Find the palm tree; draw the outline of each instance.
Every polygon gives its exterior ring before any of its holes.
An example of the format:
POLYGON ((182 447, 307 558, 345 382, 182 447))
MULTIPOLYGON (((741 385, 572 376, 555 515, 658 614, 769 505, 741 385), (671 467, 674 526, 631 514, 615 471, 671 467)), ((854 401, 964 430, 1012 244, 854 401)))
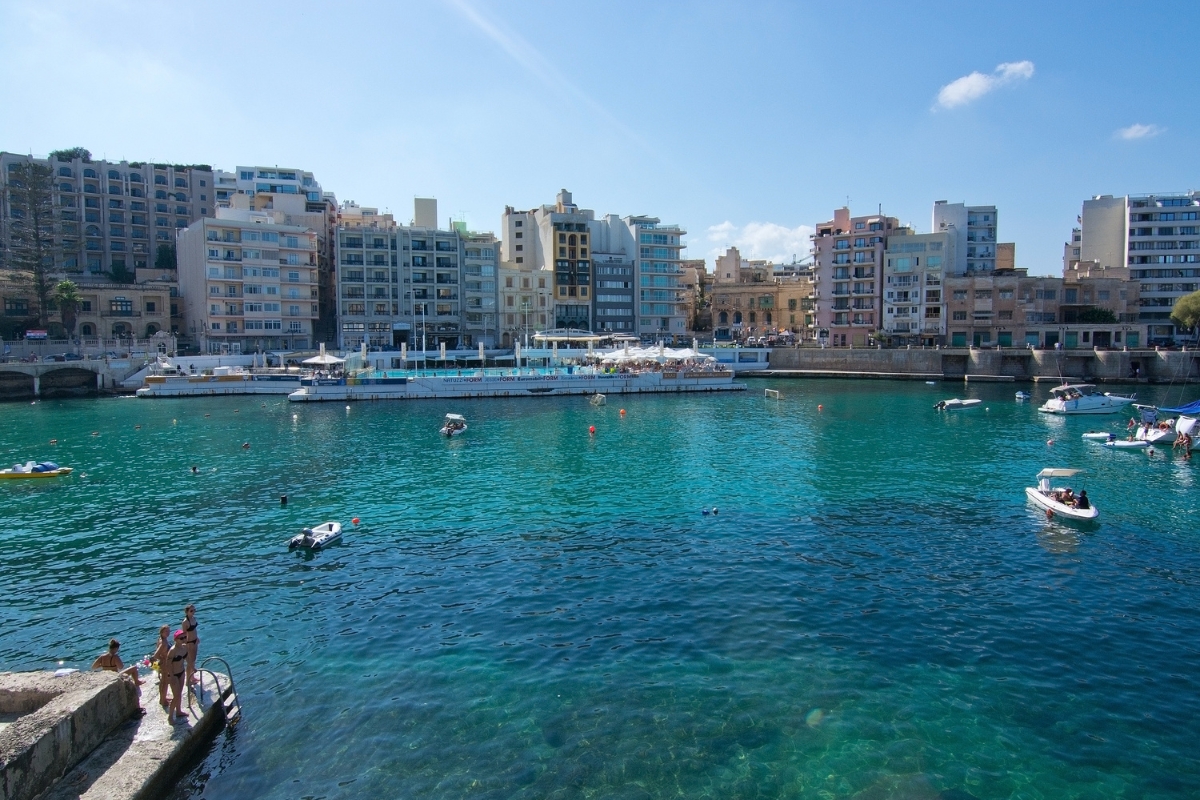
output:
POLYGON ((77 285, 73 281, 64 279, 58 282, 54 287, 53 298, 60 311, 63 325, 69 338, 73 338, 77 311, 82 301, 82 296, 77 285))

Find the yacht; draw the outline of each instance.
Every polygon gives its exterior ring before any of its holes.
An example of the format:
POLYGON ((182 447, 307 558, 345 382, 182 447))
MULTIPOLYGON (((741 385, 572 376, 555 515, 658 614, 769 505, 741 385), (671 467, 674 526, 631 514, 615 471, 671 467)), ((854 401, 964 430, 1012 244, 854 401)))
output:
POLYGON ((1121 411, 1134 401, 1137 397, 1098 392, 1093 384, 1065 384, 1050 390, 1052 395, 1038 410, 1045 413, 1063 415, 1094 414, 1109 414, 1121 411))

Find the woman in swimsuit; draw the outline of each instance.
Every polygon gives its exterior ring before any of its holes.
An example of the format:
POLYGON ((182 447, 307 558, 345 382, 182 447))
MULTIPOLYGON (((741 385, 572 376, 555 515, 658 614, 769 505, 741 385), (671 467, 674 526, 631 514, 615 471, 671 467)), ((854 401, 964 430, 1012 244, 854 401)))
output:
POLYGON ((199 638, 196 631, 198 624, 195 618, 195 607, 192 603, 185 607, 185 617, 180 627, 186 634, 186 644, 188 649, 187 668, 187 679, 189 683, 196 683, 195 667, 198 650, 199 638))
POLYGON ((158 681, 160 700, 160 705, 164 708, 168 707, 167 689, 168 685, 167 679, 168 671, 166 665, 168 652, 171 646, 170 637, 170 629, 169 625, 162 625, 159 632, 160 637, 155 650, 152 656, 152 660, 156 666, 158 673, 158 681))
POLYGON ((174 644, 167 652, 161 667, 166 676, 167 684, 171 691, 172 696, 168 710, 168 720, 172 722, 181 721, 187 717, 187 713, 181 709, 181 701, 184 688, 184 677, 190 650, 186 642, 187 634, 181 629, 174 632, 174 644))
POLYGON ((107 652, 96 658, 92 665, 91 669, 115 672, 128 677, 132 679, 134 683, 140 686, 141 682, 139 678, 136 664, 126 668, 118 654, 120 643, 114 637, 109 643, 107 652))

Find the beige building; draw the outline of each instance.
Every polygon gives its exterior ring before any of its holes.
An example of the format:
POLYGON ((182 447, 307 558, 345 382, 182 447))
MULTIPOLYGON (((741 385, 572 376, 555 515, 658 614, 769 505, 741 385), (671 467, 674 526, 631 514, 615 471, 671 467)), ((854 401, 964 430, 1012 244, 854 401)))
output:
POLYGON ((927 234, 913 234, 901 228, 887 239, 882 268, 883 287, 881 329, 890 344, 933 346, 944 343, 946 334, 945 300, 943 285, 955 263, 958 238, 950 229, 927 234))
POLYGON ((1137 297, 1130 284, 1119 276, 1097 267, 1094 274, 1088 269, 1070 271, 1066 279, 1052 276, 1030 276, 1022 269, 1001 273, 948 277, 945 281, 948 344, 953 347, 1039 347, 1050 348, 1137 347, 1141 343, 1136 326, 1137 297))
POLYGON ((317 318, 319 295, 317 275, 318 234, 310 228, 286 224, 287 213, 276 210, 251 210, 243 208, 219 208, 216 219, 204 219, 186 228, 178 238, 180 290, 184 307, 185 330, 204 353, 239 353, 275 350, 302 350, 314 347, 313 324, 317 318))
POLYGON ((719 341, 743 341, 751 337, 773 336, 782 332, 801 333, 813 294, 811 275, 806 272, 780 273, 772 262, 742 260, 736 247, 730 247, 718 260, 711 290, 711 311, 714 340, 719 341))
POLYGON ((533 269, 532 265, 508 263, 501 263, 498 273, 500 347, 510 348, 520 343, 527 348, 534 333, 551 327, 554 294, 549 271, 533 269))

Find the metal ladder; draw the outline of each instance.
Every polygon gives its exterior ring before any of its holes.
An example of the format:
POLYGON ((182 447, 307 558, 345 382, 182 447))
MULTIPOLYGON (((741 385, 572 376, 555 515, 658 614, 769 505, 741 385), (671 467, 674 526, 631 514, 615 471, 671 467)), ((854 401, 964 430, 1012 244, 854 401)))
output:
POLYGON ((196 692, 192 685, 188 686, 189 708, 193 708, 193 700, 202 712, 206 710, 203 705, 204 699, 203 685, 206 673, 213 682, 215 703, 220 703, 226 724, 231 727, 235 726, 241 717, 241 708, 234 684, 231 668, 226 660, 219 656, 209 655, 197 666, 196 671, 200 676, 200 691, 196 692), (224 675, 207 667, 210 662, 217 662, 224 667, 224 675), (227 678, 227 683, 222 687, 222 677, 227 678))

